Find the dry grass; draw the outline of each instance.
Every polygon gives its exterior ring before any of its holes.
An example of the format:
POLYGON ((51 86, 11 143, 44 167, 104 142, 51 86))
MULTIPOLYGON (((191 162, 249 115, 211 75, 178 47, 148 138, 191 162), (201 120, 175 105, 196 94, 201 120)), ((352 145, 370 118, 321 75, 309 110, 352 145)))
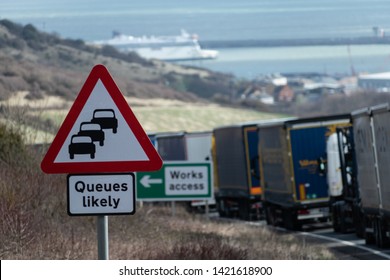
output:
POLYGON ((236 123, 252 121, 277 117, 277 115, 269 114, 255 111, 218 106, 213 104, 191 104, 187 103, 180 106, 158 107, 134 107, 133 111, 146 131, 151 132, 164 132, 185 131, 189 132, 194 131, 209 131, 216 127, 236 123))
MULTIPOLYGON (((172 217, 169 208, 150 206, 140 210, 139 218, 142 218, 143 225, 155 227, 151 231, 141 227, 135 226, 134 234, 139 231, 141 238, 137 235, 133 236, 129 240, 130 249, 127 253, 127 258, 136 259, 300 259, 331 259, 335 257, 325 248, 306 243, 306 242, 291 235, 285 235, 275 232, 264 226, 256 226, 237 221, 229 221, 207 220, 203 217, 189 214, 182 209, 176 216, 172 217), (147 250, 136 250, 139 244, 143 244, 142 248, 147 250), (136 253, 132 253, 135 248, 136 253)), ((117 251, 113 248, 111 244, 112 252, 117 251)))
MULTIPOLYGON (((235 222, 210 221, 201 216, 187 213, 184 209, 177 207, 176 215, 172 216, 170 207, 150 204, 137 210, 134 216, 110 216, 109 221, 110 259, 240 259, 333 259, 333 255, 325 248, 315 245, 311 245, 291 235, 281 235, 266 228, 235 222)), ((44 175, 32 169, 24 170, 10 170, 2 169, 1 177, 10 178, 10 173, 13 182, 2 180, 1 196, 1 224, 0 259, 97 259, 96 217, 70 217, 66 216, 65 176, 44 175)))
MULTIPOLYGON (((211 103, 197 102, 186 102, 178 100, 153 98, 154 99, 145 99, 130 97, 126 98, 129 104, 144 130, 149 133, 184 131, 190 132, 197 131, 209 131, 216 127, 229 124, 281 117, 281 115, 266 113, 253 110, 236 108, 226 107, 211 103)), ((36 99, 32 100, 28 99, 28 92, 18 92, 8 99, 4 101, 0 101, 0 109, 7 110, 7 114, 3 114, 3 120, 10 124, 24 126, 20 129, 25 136, 27 143, 50 143, 61 124, 68 113, 70 108, 73 103, 61 97, 45 96, 40 99, 36 99), (40 127, 35 123, 25 121, 33 119, 40 122, 40 127)), ((0 113, 0 123, 2 120, 0 113)))
MULTIPOLYGON (((276 233, 264 226, 255 226, 236 221, 230 222, 223 222, 216 220, 206 220, 203 216, 187 213, 182 207, 176 206, 176 215, 172 216, 170 206, 147 204, 141 208, 132 216, 109 216, 110 259, 117 259, 266 259, 330 259, 335 258, 326 248, 306 242, 291 235, 276 233)), ((31 159, 21 166, 0 162, 0 259, 97 259, 96 217, 69 217, 66 213, 66 179, 64 175, 45 175, 39 169, 37 162, 31 159)))

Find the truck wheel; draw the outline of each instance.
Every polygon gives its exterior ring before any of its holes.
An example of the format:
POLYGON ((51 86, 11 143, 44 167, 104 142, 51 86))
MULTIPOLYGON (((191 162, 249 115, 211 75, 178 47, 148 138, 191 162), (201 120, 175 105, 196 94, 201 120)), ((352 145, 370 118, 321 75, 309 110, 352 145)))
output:
POLYGON ((384 248, 388 246, 388 239, 386 235, 386 229, 382 219, 379 218, 375 220, 374 231, 374 233, 376 241, 376 245, 380 248, 384 248))
POLYGON ((277 226, 277 222, 276 209, 274 206, 268 205, 266 209, 266 215, 267 223, 268 225, 277 226))
POLYGON ((338 204, 336 203, 332 205, 332 223, 334 231, 335 232, 340 232, 340 213, 339 208, 340 208, 338 204))
POLYGON ((357 237, 362 238, 363 240, 364 236, 364 228, 361 222, 357 222, 356 224, 355 222, 355 230, 357 237))
POLYGON ((365 232, 365 243, 366 245, 370 245, 375 244, 375 238, 373 234, 371 233, 369 233, 365 232))
POLYGON ((365 228, 364 225, 364 218, 363 214, 360 209, 360 207, 354 204, 353 207, 353 221, 356 234, 358 237, 363 239, 364 237, 365 228))
POLYGON ((343 204, 341 204, 339 208, 339 222, 340 232, 344 234, 348 232, 348 227, 346 221, 346 212, 343 204))
POLYGON ((271 225, 271 222, 269 210, 269 206, 268 206, 264 208, 265 217, 267 225, 271 225))
POLYGON ((364 218, 364 237, 366 245, 375 244, 375 237, 374 233, 368 232, 367 233, 367 229, 370 225, 371 227, 371 221, 369 221, 369 218, 365 217, 364 218))
POLYGON ((218 200, 217 202, 217 206, 218 212, 220 217, 225 218, 223 217, 227 217, 227 214, 225 209, 225 207, 226 209, 225 204, 223 200, 218 200))
POLYGON ((286 229, 292 230, 296 231, 301 229, 301 226, 298 220, 296 211, 295 211, 291 209, 283 209, 282 216, 283 214, 283 224, 286 229))
POLYGON ((239 203, 239 215, 240 219, 249 221, 250 219, 251 221, 250 208, 250 203, 245 200, 240 200, 239 203))

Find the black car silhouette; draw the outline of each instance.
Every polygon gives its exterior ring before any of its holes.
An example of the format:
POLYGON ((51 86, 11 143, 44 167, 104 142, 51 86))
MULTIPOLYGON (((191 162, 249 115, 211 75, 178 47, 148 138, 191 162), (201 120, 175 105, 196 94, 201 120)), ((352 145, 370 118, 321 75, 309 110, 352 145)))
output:
POLYGON ((73 135, 71 139, 71 143, 69 145, 68 149, 70 157, 70 159, 74 159, 74 155, 77 154, 89 154, 91 159, 94 159, 95 157, 96 148, 91 137, 87 136, 73 135))
POLYGON ((100 146, 102 146, 104 145, 105 135, 103 130, 102 129, 100 124, 96 123, 86 122, 82 122, 80 125, 80 129, 77 135, 82 136, 89 136, 91 137, 93 142, 94 142, 98 141, 100 146))
POLYGON ((93 117, 91 121, 93 123, 101 124, 100 125, 102 129, 112 129, 114 134, 117 133, 118 124, 118 120, 116 119, 114 110, 112 109, 96 109, 95 111, 94 109, 93 117))

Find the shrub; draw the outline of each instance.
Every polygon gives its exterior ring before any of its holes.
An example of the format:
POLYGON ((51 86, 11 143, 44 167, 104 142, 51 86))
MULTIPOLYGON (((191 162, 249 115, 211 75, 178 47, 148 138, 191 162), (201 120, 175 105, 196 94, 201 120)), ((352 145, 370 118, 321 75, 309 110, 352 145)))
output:
POLYGON ((9 128, 3 124, 0 124, 0 160, 8 164, 13 165, 19 165, 25 161, 27 156, 26 149, 22 139, 21 135, 9 128))
POLYGON ((36 29, 33 25, 29 24, 28 24, 22 28, 22 38, 27 42, 28 46, 32 48, 34 50, 44 50, 46 47, 45 42, 46 44, 45 36, 36 29))
POLYGON ((13 23, 12 21, 5 19, 1 20, 0 19, 0 24, 7 28, 9 32, 15 35, 19 36, 22 32, 23 26, 19 24, 13 23))
POLYGON ((152 252, 148 259, 175 260, 240 260, 247 259, 248 252, 246 248, 238 248, 233 246, 227 242, 222 241, 220 237, 216 236, 210 236, 209 238, 207 234, 205 236, 201 236, 195 239, 195 240, 174 244, 172 248, 158 251, 152 252))

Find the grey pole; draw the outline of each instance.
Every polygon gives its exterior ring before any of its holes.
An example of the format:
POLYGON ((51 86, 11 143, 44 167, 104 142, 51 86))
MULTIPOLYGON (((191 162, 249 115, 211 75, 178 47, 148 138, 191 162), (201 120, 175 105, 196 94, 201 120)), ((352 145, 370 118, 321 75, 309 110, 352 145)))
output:
POLYGON ((171 205, 172 215, 174 217, 176 213, 175 205, 175 201, 171 201, 171 205))
POLYGON ((205 200, 205 212, 206 218, 208 221, 209 217, 209 201, 207 200, 205 200))
POLYGON ((101 215, 97 216, 97 231, 98 251, 98 259, 101 260, 107 260, 109 259, 109 255, 108 232, 108 217, 106 216, 101 215))

